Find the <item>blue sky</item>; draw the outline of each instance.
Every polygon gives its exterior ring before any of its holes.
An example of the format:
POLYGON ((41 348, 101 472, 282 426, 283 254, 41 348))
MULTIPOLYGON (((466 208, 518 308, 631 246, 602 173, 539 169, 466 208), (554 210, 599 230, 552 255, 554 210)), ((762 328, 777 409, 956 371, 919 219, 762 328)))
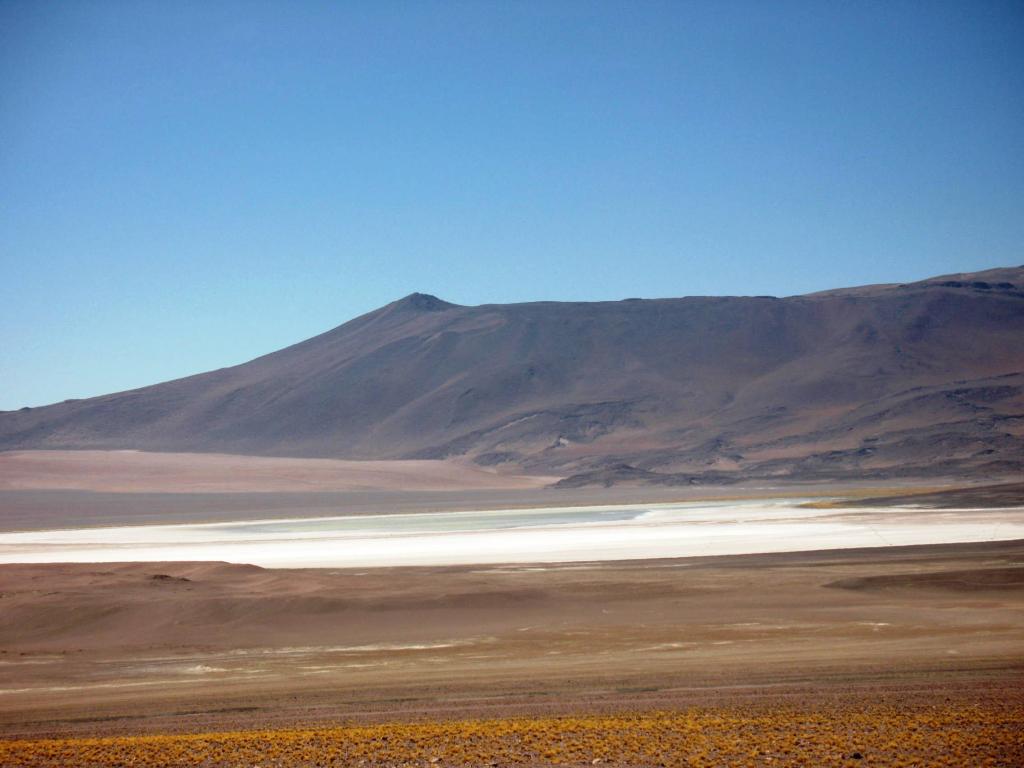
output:
POLYGON ((1024 262, 1024 4, 1017 2, 551 2, 0 2, 0 409, 120 390, 236 363, 313 335, 415 290, 468 304, 546 299, 589 300, 705 294, 792 294, 845 285, 895 281, 1024 262))

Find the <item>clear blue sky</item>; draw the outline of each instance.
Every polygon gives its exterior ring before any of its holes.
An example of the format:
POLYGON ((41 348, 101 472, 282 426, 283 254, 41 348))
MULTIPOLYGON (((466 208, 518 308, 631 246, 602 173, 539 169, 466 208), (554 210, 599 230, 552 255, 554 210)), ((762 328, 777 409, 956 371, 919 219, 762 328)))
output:
POLYGON ((313 335, 414 290, 469 304, 550 299, 590 300, 701 294, 793 294, 843 285, 895 281, 1024 262, 1024 2, 902 2, 534 2, 14 2, 0 2, 0 409, 120 390, 235 363, 313 335))

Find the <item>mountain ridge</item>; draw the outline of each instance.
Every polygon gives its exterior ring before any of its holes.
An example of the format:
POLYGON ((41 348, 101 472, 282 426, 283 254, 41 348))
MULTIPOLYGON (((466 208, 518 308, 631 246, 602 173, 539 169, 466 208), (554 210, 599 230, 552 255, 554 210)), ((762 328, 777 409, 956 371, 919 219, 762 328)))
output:
POLYGON ((0 414, 0 449, 128 449, 367 459, 462 458, 499 471, 546 473, 573 483, 659 482, 724 482, 756 478, 812 479, 985 473, 1001 476, 1024 468, 1024 266, 934 277, 912 283, 855 287, 782 298, 739 296, 459 306, 427 293, 411 294, 304 341, 237 365, 123 392, 0 414))

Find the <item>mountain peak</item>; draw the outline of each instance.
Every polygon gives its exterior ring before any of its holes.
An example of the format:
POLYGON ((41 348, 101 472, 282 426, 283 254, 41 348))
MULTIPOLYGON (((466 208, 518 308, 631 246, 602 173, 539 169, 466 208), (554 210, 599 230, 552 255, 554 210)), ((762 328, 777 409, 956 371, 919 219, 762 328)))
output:
POLYGON ((457 305, 444 301, 433 295, 418 292, 414 292, 393 303, 393 307, 397 309, 406 309, 423 312, 432 312, 441 311, 456 307, 457 305))
POLYGON ((769 301, 746 297, 618 302, 533 302, 515 305, 459 306, 416 292, 311 339, 240 365, 128 392, 0 414, 0 451, 66 449, 171 451, 363 459, 433 459, 450 457, 505 472, 578 478, 572 483, 688 485, 692 483, 890 481, 894 478, 1007 477, 1016 480, 1024 473, 1024 436, 1011 427, 1024 408, 1024 272, 1010 269, 943 276, 912 284, 868 287, 769 301))

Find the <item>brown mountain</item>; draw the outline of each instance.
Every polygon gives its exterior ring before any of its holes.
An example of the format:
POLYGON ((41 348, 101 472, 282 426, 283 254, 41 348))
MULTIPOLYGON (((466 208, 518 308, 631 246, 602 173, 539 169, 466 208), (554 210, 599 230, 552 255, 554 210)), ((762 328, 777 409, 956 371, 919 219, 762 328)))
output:
POLYGON ((867 286, 793 297, 706 297, 608 302, 459 306, 416 293, 301 343, 244 364, 127 392, 0 414, 0 450, 47 448, 124 449, 366 459, 465 457, 481 465, 568 477, 566 484, 626 482, 727 482, 741 478, 841 479, 854 477, 1019 475, 1024 469, 1024 267, 934 278, 912 284, 867 286))

